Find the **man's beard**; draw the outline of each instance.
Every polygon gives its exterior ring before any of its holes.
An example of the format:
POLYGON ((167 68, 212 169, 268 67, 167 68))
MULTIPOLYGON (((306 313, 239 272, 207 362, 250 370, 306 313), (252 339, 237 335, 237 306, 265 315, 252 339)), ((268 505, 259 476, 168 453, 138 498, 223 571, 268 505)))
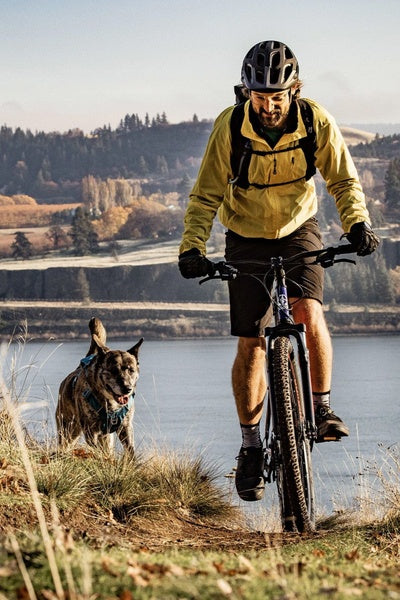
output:
POLYGON ((279 109, 275 110, 270 113, 266 113, 262 108, 257 116, 262 126, 268 128, 278 128, 283 126, 286 121, 287 113, 283 115, 279 109))

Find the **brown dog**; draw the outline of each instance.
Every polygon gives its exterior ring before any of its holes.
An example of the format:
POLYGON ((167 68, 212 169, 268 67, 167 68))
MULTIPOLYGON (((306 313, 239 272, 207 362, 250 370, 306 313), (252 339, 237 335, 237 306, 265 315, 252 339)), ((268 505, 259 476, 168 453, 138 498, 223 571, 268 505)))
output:
POLYGON ((93 447, 99 447, 109 453, 111 449, 111 433, 116 432, 124 448, 133 454, 134 447, 132 423, 134 411, 133 400, 139 373, 138 352, 144 338, 127 351, 111 350, 106 346, 106 331, 101 321, 97 318, 92 318, 89 323, 91 334, 91 344, 88 353, 74 372, 70 373, 60 384, 56 418, 59 445, 62 450, 71 447, 78 437, 83 433, 88 444, 93 447))

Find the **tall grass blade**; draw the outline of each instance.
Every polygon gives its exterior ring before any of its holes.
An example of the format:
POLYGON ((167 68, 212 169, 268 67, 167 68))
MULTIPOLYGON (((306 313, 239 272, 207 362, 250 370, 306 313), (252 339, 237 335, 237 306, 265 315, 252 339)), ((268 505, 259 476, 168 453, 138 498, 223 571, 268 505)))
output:
POLYGON ((25 584, 28 595, 30 600, 38 600, 30 577, 27 569, 25 565, 21 551, 17 540, 14 534, 10 532, 8 536, 11 544, 12 549, 16 558, 18 566, 25 584))
POLYGON ((57 596, 60 600, 64 600, 64 593, 59 572, 57 566, 54 552, 38 490, 32 465, 30 459, 28 449, 25 442, 24 432, 8 389, 4 381, 3 374, 0 370, 0 396, 4 403, 5 408, 8 413, 11 420, 21 454, 21 458, 25 469, 34 506, 38 519, 40 529, 49 565, 57 596))

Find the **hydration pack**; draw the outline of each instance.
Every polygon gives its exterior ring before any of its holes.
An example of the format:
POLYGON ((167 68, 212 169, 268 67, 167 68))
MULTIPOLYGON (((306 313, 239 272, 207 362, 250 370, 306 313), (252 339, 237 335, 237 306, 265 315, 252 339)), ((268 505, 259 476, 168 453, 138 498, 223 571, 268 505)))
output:
POLYGON ((230 123, 232 144, 231 159, 231 165, 233 176, 230 183, 245 189, 251 186, 261 189, 292 183, 301 179, 309 180, 316 173, 315 160, 316 136, 313 124, 313 113, 311 107, 306 100, 301 98, 292 101, 297 103, 300 108, 301 115, 306 128, 307 136, 297 141, 295 146, 283 149, 267 151, 257 151, 253 150, 251 140, 243 136, 241 132, 241 128, 244 117, 244 107, 246 98, 241 97, 237 95, 239 101, 234 108, 231 117, 230 123), (304 153, 307 165, 306 171, 303 177, 288 182, 271 184, 262 184, 250 183, 248 179, 248 170, 252 154, 263 156, 274 155, 284 152, 291 151, 299 147, 304 153))

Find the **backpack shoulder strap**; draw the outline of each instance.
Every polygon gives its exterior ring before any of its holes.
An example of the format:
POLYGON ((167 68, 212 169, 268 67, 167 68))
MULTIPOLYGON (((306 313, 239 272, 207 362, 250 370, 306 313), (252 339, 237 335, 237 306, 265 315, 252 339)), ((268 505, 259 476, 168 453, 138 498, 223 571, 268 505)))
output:
POLYGON ((307 137, 300 140, 300 145, 304 153, 307 163, 306 180, 310 179, 316 172, 315 162, 316 140, 316 135, 313 120, 313 112, 309 103, 305 99, 299 98, 297 102, 299 106, 302 118, 306 128, 307 137))
MULTIPOLYGON (((230 122, 231 136, 231 166, 233 177, 230 183, 233 183, 244 189, 249 188, 248 172, 252 151, 251 141, 242 135, 241 128, 244 117, 244 103, 238 103, 233 109, 230 122)), ((316 136, 313 121, 313 112, 309 103, 305 100, 301 98, 297 100, 300 109, 301 115, 305 125, 307 136, 299 141, 299 145, 305 156, 307 167, 305 177, 306 180, 310 179, 316 172, 315 162, 316 140, 316 136)), ((269 152, 259 153, 262 154, 269 154, 269 152)))
POLYGON ((242 135, 241 128, 244 117, 244 101, 234 106, 232 113, 230 122, 231 136, 231 166, 233 177, 230 183, 234 183, 243 188, 249 187, 248 176, 248 168, 251 156, 251 141, 242 135))

